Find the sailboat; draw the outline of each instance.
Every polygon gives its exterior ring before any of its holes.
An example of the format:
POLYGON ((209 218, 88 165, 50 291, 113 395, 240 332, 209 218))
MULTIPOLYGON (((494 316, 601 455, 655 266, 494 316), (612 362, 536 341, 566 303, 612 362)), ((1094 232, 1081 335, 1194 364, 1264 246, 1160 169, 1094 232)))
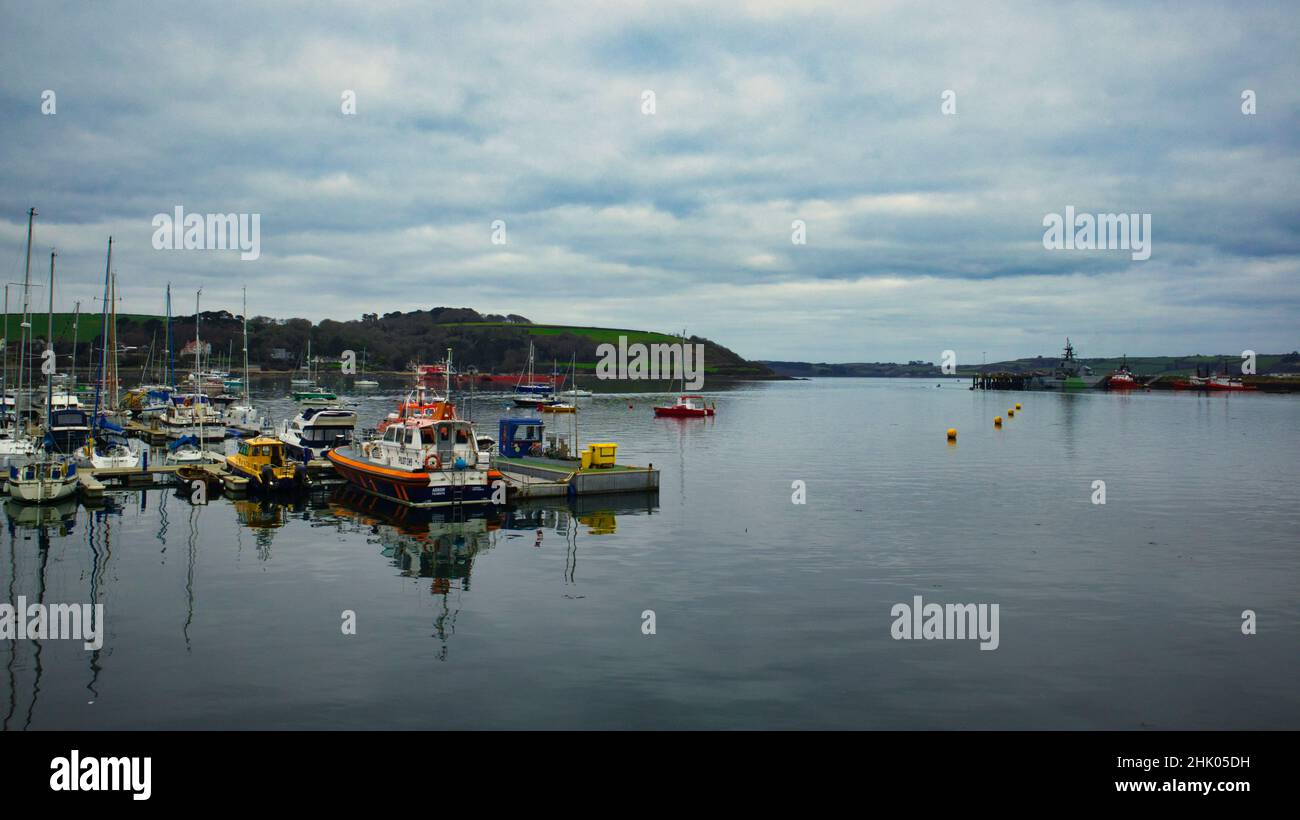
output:
MULTIPOLYGON (((553 413, 576 413, 577 409, 576 405, 560 401, 554 394, 545 397, 538 403, 537 408, 540 412, 553 413)), ((571 373, 576 383, 576 351, 571 366, 571 373)), ((561 381, 561 388, 563 385, 564 379, 562 376, 561 381)))
MULTIPOLYGON (((716 405, 705 403, 705 399, 702 395, 681 394, 675 404, 664 406, 653 406, 653 413, 657 417, 694 418, 702 418, 715 416, 716 405)), ((685 388, 685 373, 683 368, 681 384, 683 391, 685 388)), ((683 330, 681 338, 685 345, 685 330, 683 330)))
MULTIPOLYGON (((336 394, 319 385, 311 376, 312 371, 311 340, 309 335, 308 341, 307 356, 308 377, 307 382, 309 386, 305 389, 296 390, 291 393, 293 400, 306 407, 319 407, 328 406, 337 402, 338 398, 336 394)), ((300 384, 299 380, 292 380, 292 384, 300 384)))
MULTIPOLYGON (((29 503, 50 503, 69 497, 76 492, 79 481, 76 464, 70 458, 51 451, 52 437, 47 434, 45 451, 37 454, 27 463, 20 466, 11 465, 7 485, 8 494, 16 500, 29 503)), ((23 369, 27 365, 28 331, 31 327, 29 308, 30 280, 30 256, 32 224, 36 212, 33 207, 29 212, 27 255, 24 286, 23 334, 20 350, 18 399, 22 396, 23 369)), ((51 383, 47 388, 46 424, 48 432, 53 426, 52 387, 51 383)), ((51 251, 50 280, 50 322, 52 327, 52 312, 55 260, 56 254, 51 251)), ((52 338, 46 341, 52 350, 52 338)))
POLYGON ((311 356, 311 352, 310 348, 311 342, 309 335, 307 350, 307 356, 305 366, 300 366, 299 370, 305 369, 307 374, 306 377, 300 377, 291 378, 290 383, 293 386, 313 386, 313 381, 311 378, 311 368, 310 364, 311 356))
MULTIPOLYGON (((372 388, 380 386, 377 380, 362 378, 354 381, 354 386, 360 388, 372 388)), ((362 369, 361 374, 364 378, 367 359, 366 350, 363 349, 362 369)))
POLYGON ((516 406, 521 407, 534 408, 544 396, 548 395, 553 388, 553 383, 549 384, 534 382, 534 344, 530 339, 527 368, 527 382, 523 382, 524 374, 520 374, 520 380, 515 384, 514 392, 519 395, 513 400, 516 406))
POLYGON ((139 465, 141 455, 139 447, 128 440, 120 423, 122 419, 117 400, 118 379, 116 325, 116 276, 111 271, 111 250, 112 240, 110 236, 106 270, 102 357, 100 365, 100 378, 96 393, 96 405, 90 434, 78 452, 79 462, 98 468, 133 468, 139 465))
MULTIPOLYGON (((220 440, 225 439, 225 427, 207 395, 200 391, 173 396, 171 405, 161 420, 169 438, 179 442, 192 438, 197 440, 200 449, 203 442, 209 439, 220 440)), ((201 287, 196 295, 195 359, 194 373, 200 373, 203 350, 199 331, 200 313, 199 308, 201 293, 201 287)), ((207 459, 206 455, 201 453, 193 457, 207 459)), ((177 462, 170 455, 168 461, 177 462)))
POLYGON ((259 434, 262 430, 263 423, 255 408, 251 404, 248 388, 249 378, 246 287, 243 292, 243 359, 244 371, 243 378, 238 381, 241 388, 240 401, 226 408, 222 418, 229 433, 236 437, 244 437, 259 434))
MULTIPOLYGON (((17 394, 11 396, 8 387, 8 366, 9 352, 8 335, 9 317, 8 286, 6 286, 4 299, 5 321, 3 339, 0 343, 0 352, 3 356, 3 369, 0 375, 0 462, 6 466, 15 461, 24 461, 34 453, 34 446, 32 440, 23 434, 17 415, 17 394)), ((34 209, 29 214, 29 241, 28 254, 30 254, 30 221, 34 214, 34 209)), ((23 365, 20 357, 19 366, 23 365)))

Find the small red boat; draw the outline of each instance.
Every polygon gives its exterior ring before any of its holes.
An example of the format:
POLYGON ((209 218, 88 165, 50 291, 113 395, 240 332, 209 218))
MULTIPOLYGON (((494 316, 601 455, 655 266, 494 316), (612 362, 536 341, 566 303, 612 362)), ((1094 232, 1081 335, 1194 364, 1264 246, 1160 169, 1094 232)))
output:
POLYGON ((1241 378, 1233 376, 1219 375, 1211 378, 1204 384, 1205 389, 1219 391, 1244 391, 1255 390, 1254 386, 1244 384, 1241 378))
POLYGON ((1198 366, 1197 375, 1173 380, 1173 388, 1183 390, 1219 391, 1252 391, 1256 389, 1255 385, 1245 384, 1239 376, 1230 375, 1225 367, 1221 374, 1200 376, 1200 367, 1198 366))
POLYGON ((685 418, 710 417, 715 415, 715 407, 704 405, 704 397, 699 395, 681 395, 675 405, 669 406, 654 406, 654 412, 656 417, 674 417, 685 418))

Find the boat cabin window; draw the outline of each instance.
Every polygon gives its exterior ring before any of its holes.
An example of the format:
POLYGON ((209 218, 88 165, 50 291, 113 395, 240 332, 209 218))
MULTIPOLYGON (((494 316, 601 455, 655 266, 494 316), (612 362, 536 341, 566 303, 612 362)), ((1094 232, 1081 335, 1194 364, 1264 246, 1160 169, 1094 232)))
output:
POLYGON ((397 434, 401 432, 400 428, 394 427, 390 427, 386 430, 384 440, 387 442, 393 442, 397 441, 397 434))
POLYGON ((431 427, 422 428, 422 443, 425 445, 432 445, 436 444, 436 435, 435 430, 431 427))
POLYGON ((240 442, 238 451, 241 456, 249 456, 249 445, 245 442, 240 442))
POLYGON ((541 440, 541 425, 523 425, 516 428, 515 440, 529 442, 541 440))
POLYGON ((438 426, 438 436, 441 441, 448 441, 450 434, 450 425, 444 424, 438 426))

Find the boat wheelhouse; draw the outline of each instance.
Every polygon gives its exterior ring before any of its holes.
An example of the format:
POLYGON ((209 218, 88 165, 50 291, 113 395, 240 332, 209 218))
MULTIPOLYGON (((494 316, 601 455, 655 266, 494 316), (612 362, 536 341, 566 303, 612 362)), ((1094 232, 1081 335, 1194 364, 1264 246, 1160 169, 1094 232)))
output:
POLYGON ((70 407, 62 410, 57 409, 51 410, 49 428, 47 432, 47 446, 62 454, 71 454, 84 446, 91 432, 90 420, 87 414, 78 408, 70 407))
POLYGON ((420 386, 406 396, 405 401, 399 401, 395 411, 389 413, 385 419, 381 420, 377 428, 380 433, 386 432, 389 426, 396 424, 402 424, 411 419, 448 420, 456 417, 455 407, 447 398, 424 387, 420 386))

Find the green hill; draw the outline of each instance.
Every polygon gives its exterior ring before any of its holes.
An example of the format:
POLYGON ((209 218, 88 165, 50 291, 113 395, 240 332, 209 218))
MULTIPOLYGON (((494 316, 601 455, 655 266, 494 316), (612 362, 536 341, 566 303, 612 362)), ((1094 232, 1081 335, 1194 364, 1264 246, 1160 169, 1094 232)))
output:
MULTIPOLYGON (((447 348, 452 348, 458 369, 476 368, 482 372, 518 372, 526 367, 529 341, 535 346, 535 371, 549 373, 552 361, 563 370, 575 355, 579 371, 594 371, 599 344, 617 344, 619 336, 626 336, 629 344, 671 344, 681 340, 668 333, 643 330, 531 323, 526 317, 482 315, 471 309, 438 307, 428 310, 363 315, 361 319, 345 321, 327 319, 315 324, 302 318, 279 319, 262 316, 249 317, 249 362, 266 370, 288 370, 301 366, 310 336, 313 354, 328 370, 346 349, 364 353, 369 371, 404 371, 416 364, 442 360, 447 348)), ((152 343, 157 356, 165 345, 166 317, 142 314, 118 314, 119 363, 123 369, 142 366, 152 343)), ((202 313, 201 335, 218 361, 240 358, 242 319, 224 310, 202 313)), ((693 335, 686 341, 705 345, 705 373, 714 376, 740 378, 774 378, 773 372, 707 339, 693 335)), ((100 341, 102 327, 100 314, 82 314, 77 321, 78 362, 85 368, 90 344, 100 341)), ((61 356, 71 353, 73 314, 54 314, 53 334, 61 356)), ((194 335, 194 316, 190 315, 173 318, 173 332, 178 352, 194 335)), ((43 343, 47 325, 44 313, 33 317, 33 337, 43 343)), ((16 345, 21 327, 18 315, 9 316, 8 331, 11 347, 16 345)), ((177 367, 189 367, 178 358, 177 367)))

